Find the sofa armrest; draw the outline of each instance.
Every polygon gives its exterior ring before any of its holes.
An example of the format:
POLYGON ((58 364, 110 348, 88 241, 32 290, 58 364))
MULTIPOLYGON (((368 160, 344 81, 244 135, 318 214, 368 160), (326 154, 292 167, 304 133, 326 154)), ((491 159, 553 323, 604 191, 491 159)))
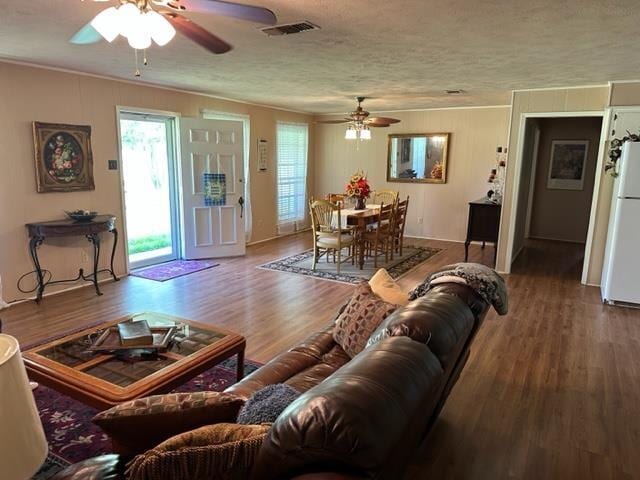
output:
POLYGON ((393 337, 385 339, 366 349, 324 381, 295 400, 278 418, 269 432, 261 448, 254 470, 255 478, 264 480, 291 478, 298 475, 328 471, 338 474, 375 477, 404 465, 407 457, 422 437, 430 416, 430 403, 442 386, 443 374, 440 363, 427 346, 406 337, 393 337))

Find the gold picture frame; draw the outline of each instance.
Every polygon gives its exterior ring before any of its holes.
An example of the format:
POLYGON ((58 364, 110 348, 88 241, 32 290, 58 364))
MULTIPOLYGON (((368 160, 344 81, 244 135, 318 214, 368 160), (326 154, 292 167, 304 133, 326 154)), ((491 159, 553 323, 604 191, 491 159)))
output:
POLYGON ((388 135, 387 181, 405 183, 428 183, 443 184, 447 182, 448 147, 451 133, 411 133, 409 134, 392 134, 388 135))
POLYGON ((91 126, 86 126, 37 122, 33 122, 33 129, 36 175, 37 191, 41 193, 52 192, 67 192, 83 190, 94 190, 93 163, 91 144, 91 126))

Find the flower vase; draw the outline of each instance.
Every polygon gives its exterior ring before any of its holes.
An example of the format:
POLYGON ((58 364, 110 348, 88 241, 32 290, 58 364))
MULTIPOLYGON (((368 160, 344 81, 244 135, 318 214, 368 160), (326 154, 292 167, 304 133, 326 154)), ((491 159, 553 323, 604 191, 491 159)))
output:
POLYGON ((365 199, 362 197, 357 197, 356 200, 355 210, 362 210, 366 209, 365 199))

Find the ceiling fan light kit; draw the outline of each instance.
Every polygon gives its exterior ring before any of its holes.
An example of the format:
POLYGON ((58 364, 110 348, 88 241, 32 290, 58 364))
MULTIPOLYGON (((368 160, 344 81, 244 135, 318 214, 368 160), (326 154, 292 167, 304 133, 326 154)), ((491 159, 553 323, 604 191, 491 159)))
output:
POLYGON ((370 140, 372 137, 370 127, 387 127, 392 124, 399 123, 399 119, 387 117, 369 117, 370 113, 362 108, 361 104, 365 99, 365 97, 357 97, 358 106, 355 111, 349 113, 347 117, 339 120, 329 120, 316 122, 324 124, 349 124, 345 133, 345 139, 350 140, 370 140))
POLYGON ((113 42, 120 34, 127 39, 129 44, 133 49, 142 50, 149 48, 153 41, 160 46, 166 45, 176 34, 176 30, 167 19, 152 9, 148 8, 148 3, 141 6, 128 2, 117 7, 110 7, 97 15, 91 22, 91 26, 95 28, 106 41, 113 42))
MULTIPOLYGON (((165 46, 173 39, 177 32, 214 54, 222 54, 231 50, 233 46, 181 14, 192 12, 225 16, 268 25, 274 25, 278 22, 275 15, 270 9, 244 4, 240 4, 224 0, 117 0, 120 5, 107 8, 101 12, 90 22, 82 28, 70 39, 71 43, 78 45, 87 45, 96 43, 104 39, 111 43, 119 36, 125 37, 130 45, 136 52, 136 67, 137 63, 138 50, 145 50, 151 46, 154 41, 159 46, 165 46)), ((93 0, 100 3, 113 0, 93 0)), ((138 68, 136 68, 136 76, 140 76, 138 68)), ((144 65, 147 65, 145 52, 144 65)))

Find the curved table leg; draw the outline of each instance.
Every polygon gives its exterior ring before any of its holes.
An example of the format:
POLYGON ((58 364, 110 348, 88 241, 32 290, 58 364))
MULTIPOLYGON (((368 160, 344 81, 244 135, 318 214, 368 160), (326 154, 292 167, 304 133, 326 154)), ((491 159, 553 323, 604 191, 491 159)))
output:
POLYGON ((100 238, 98 234, 91 234, 86 236, 89 242, 93 244, 94 248, 94 269, 92 275, 92 279, 97 295, 103 295, 99 288, 98 281, 98 268, 100 249, 100 238))
POLYGON ((36 301, 38 303, 41 301, 45 287, 44 278, 37 254, 37 248, 43 243, 44 237, 36 236, 31 238, 29 244, 30 254, 35 267, 38 281, 36 301))
POLYGON ((114 261, 116 250, 118 239, 118 232, 116 228, 115 228, 110 232, 112 233, 114 237, 114 241, 111 254, 110 263, 110 272, 114 280, 115 281, 119 281, 119 278, 115 275, 114 266, 114 261))

